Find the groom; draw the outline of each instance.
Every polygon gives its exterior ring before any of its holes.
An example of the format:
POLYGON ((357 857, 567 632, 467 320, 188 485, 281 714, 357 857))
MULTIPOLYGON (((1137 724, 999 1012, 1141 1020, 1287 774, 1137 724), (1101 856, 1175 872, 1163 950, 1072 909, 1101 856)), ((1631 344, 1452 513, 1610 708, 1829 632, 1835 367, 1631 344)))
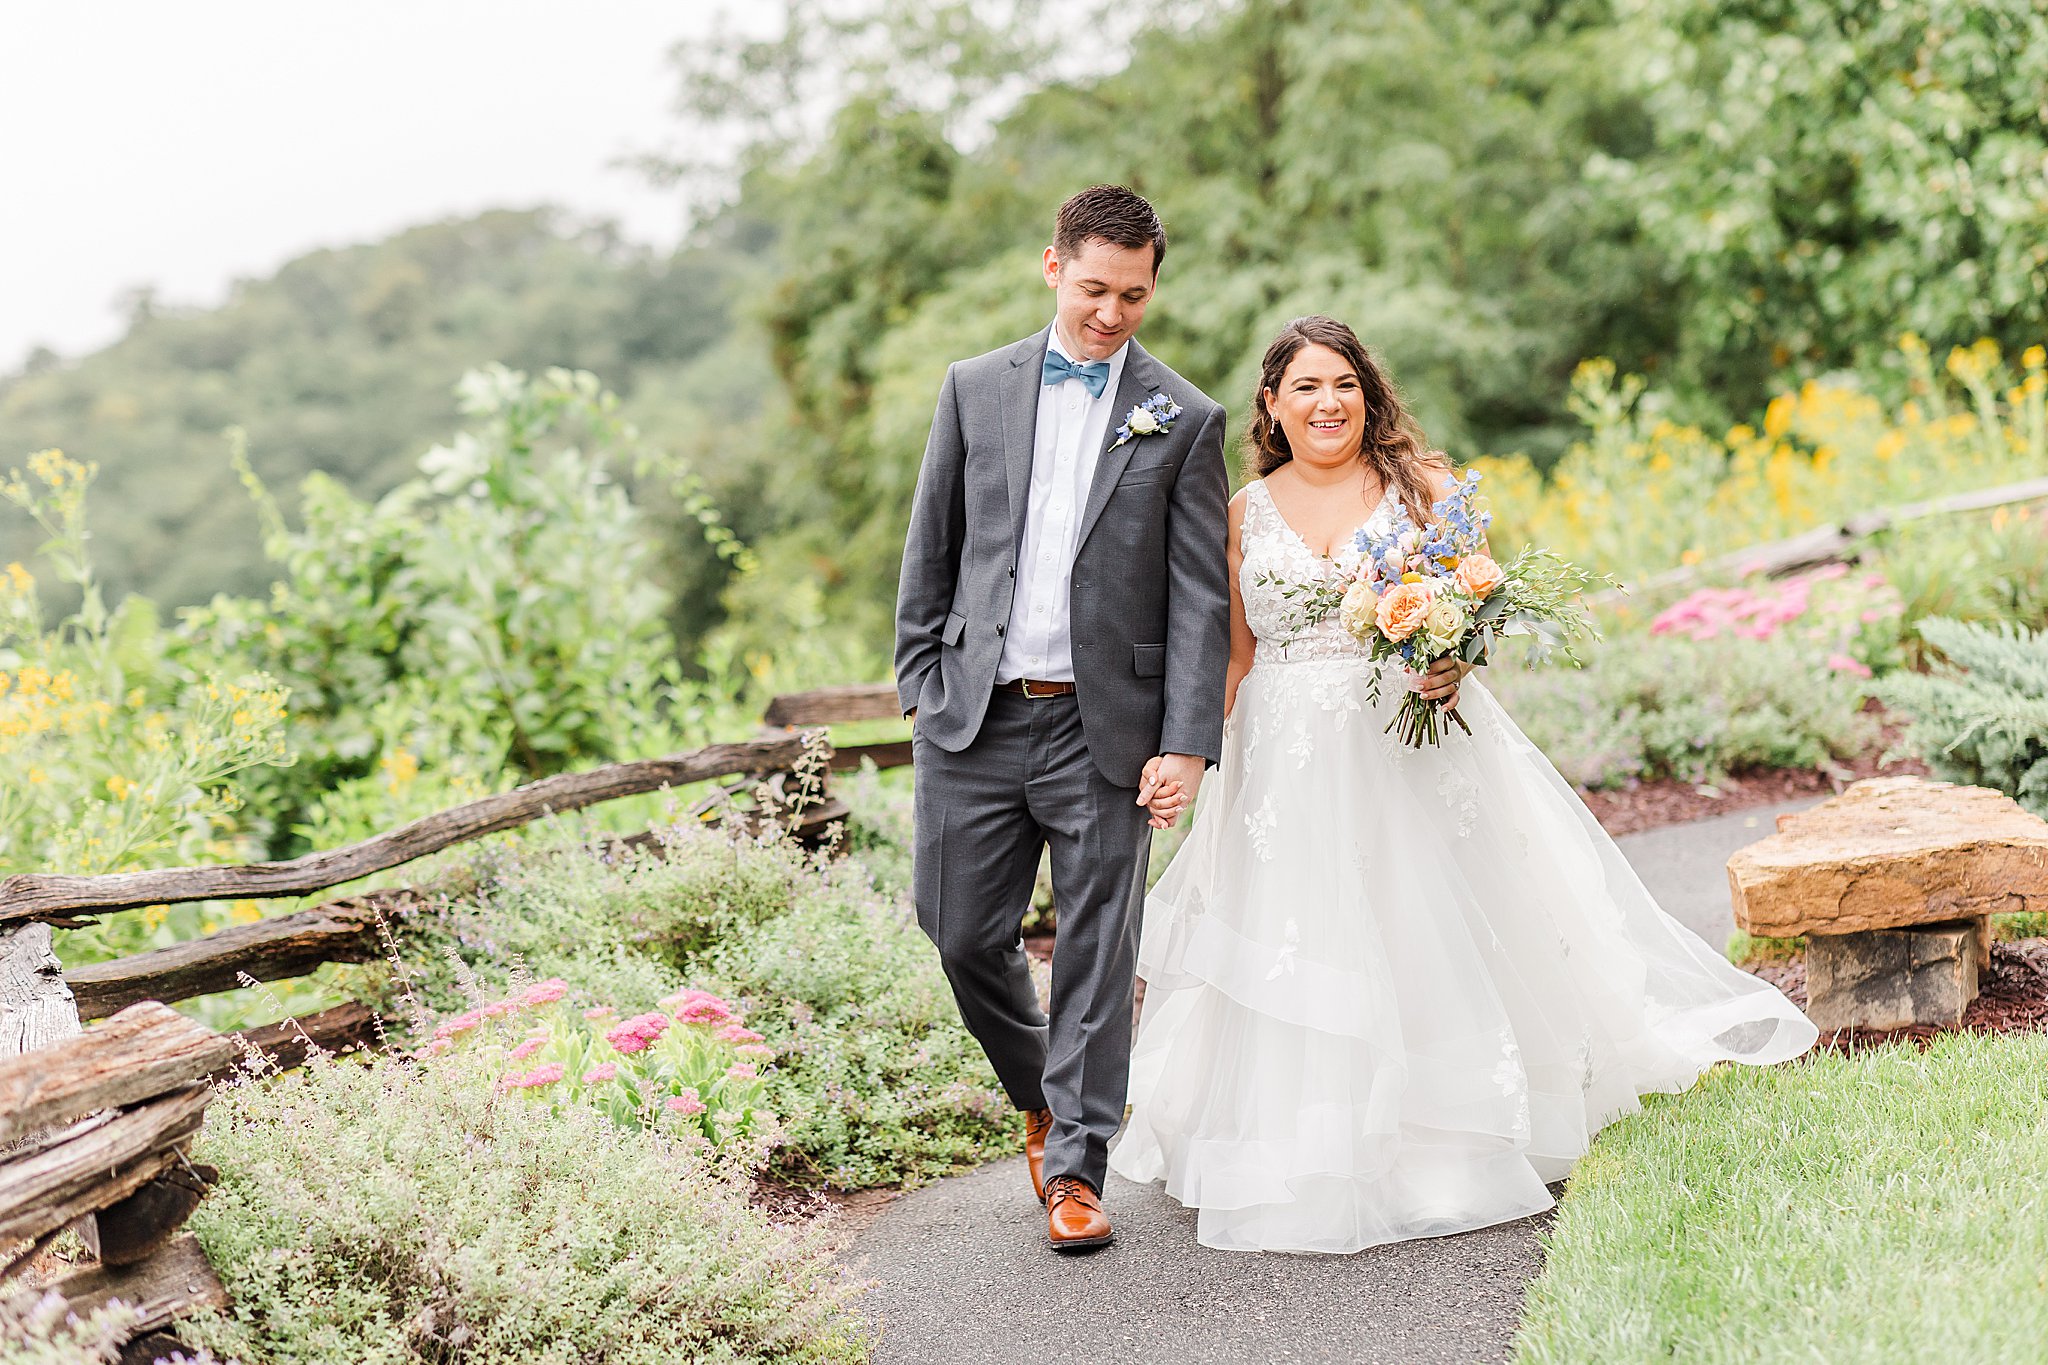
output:
POLYGON ((1156 288, 1167 239, 1153 207, 1127 188, 1097 185, 1063 203, 1041 265, 1056 304, 1053 324, 1030 337, 948 368, 914 497, 899 589, 895 667, 902 706, 913 719, 916 822, 914 896, 920 925, 936 944, 962 1014, 1026 1122, 1027 1159, 1056 1250, 1105 1246, 1112 1230, 1100 1202, 1108 1144, 1123 1120, 1150 826, 1166 828, 1181 811, 1160 789, 1192 799, 1206 764, 1218 761, 1229 638, 1223 409, 1141 348, 1133 339, 1156 288), (1039 1008, 1019 935, 1043 847, 1050 846, 1058 923, 1049 1019, 1039 1008))

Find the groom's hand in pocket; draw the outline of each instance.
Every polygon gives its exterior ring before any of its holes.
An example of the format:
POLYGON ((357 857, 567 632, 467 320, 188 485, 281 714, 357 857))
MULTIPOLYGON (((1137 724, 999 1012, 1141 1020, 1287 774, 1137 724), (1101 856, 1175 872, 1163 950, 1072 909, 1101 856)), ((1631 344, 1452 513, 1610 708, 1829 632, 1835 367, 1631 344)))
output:
POLYGON ((1148 808, 1150 825, 1155 829, 1170 829, 1193 805, 1205 768, 1205 761, 1198 756, 1179 754, 1157 755, 1145 765, 1136 803, 1148 808))

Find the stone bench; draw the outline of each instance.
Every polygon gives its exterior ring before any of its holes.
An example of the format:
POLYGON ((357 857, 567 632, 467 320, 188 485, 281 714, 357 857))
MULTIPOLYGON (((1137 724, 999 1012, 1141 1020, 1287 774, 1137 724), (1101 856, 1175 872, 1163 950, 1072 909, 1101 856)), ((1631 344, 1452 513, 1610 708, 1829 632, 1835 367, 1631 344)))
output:
POLYGON ((1808 1015, 1823 1032, 1850 1027, 1886 1029, 1913 1024, 1957 1025, 1978 990, 1979 971, 1989 965, 1991 914, 2048 910, 2048 824, 2000 792, 1903 777, 1863 780, 1815 808, 1779 817, 1777 833, 1737 852, 1727 863, 1736 924, 1747 933, 1769 937, 1807 936, 1808 1015))

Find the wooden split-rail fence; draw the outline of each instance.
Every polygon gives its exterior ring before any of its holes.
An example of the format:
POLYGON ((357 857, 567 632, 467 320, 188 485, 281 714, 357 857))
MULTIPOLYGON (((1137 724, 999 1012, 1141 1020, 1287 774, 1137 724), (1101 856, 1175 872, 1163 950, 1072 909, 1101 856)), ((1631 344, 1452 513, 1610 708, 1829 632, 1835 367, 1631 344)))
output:
POLYGON ((0 1332, 31 1302, 52 1291, 80 1318, 117 1298, 142 1315, 122 1359, 148 1362, 177 1348, 168 1331, 179 1317, 227 1298, 195 1240, 181 1228, 217 1174, 190 1157, 215 1080, 297 1067, 315 1047, 335 1054, 371 1045, 384 1023, 359 1002, 229 1036, 216 1033, 168 1008, 169 1003, 307 974, 329 962, 363 962, 387 954, 406 921, 428 905, 412 888, 376 889, 117 960, 65 969, 53 951, 51 927, 79 927, 95 915, 165 903, 306 896, 391 869, 455 845, 610 800, 710 782, 721 784, 692 810, 701 817, 783 828, 802 840, 821 840, 849 813, 824 774, 909 763, 908 741, 834 749, 819 726, 901 718, 894 686, 836 687, 774 698, 757 739, 560 775, 432 815, 362 842, 284 862, 139 871, 93 876, 24 873, 0 881, 0 1332), (79 1236, 95 1260, 75 1267, 41 1254, 68 1228, 79 1236))

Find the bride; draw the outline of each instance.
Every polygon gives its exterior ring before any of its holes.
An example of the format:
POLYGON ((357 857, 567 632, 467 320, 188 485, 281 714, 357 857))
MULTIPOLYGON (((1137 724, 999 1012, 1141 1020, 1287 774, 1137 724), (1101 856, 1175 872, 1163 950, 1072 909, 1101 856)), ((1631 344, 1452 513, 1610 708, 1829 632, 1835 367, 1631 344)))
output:
MULTIPOLYGON (((1406 515, 1421 525, 1451 479, 1445 460, 1428 450, 1392 387, 1348 326, 1323 316, 1290 322, 1267 350, 1247 442, 1257 477, 1231 503, 1232 635, 1224 747, 1186 842, 1148 899, 1137 972, 1148 984, 1133 1059, 1130 1116, 1110 1165, 1198 1210, 1199 1242, 1220 1249, 1340 1252, 1515 1220, 1553 1205, 1544 1183, 1564 1177, 1601 1126, 1637 1109, 1641 1093, 1682 1090, 1716 1061, 1774 1064, 1805 1052, 1816 1029, 1773 987, 1740 971, 1662 912, 1573 792, 1463 664, 1447 660, 1419 681, 1390 676, 1377 705, 1368 698, 1372 663, 1333 618, 1297 631, 1285 589, 1354 566, 1353 532, 1406 515), (1441 747, 1410 749, 1382 731, 1406 684, 1458 704, 1473 733, 1450 732, 1441 747)), ((1173 784, 1151 794, 1155 825, 1177 817, 1185 795, 1173 784)))

